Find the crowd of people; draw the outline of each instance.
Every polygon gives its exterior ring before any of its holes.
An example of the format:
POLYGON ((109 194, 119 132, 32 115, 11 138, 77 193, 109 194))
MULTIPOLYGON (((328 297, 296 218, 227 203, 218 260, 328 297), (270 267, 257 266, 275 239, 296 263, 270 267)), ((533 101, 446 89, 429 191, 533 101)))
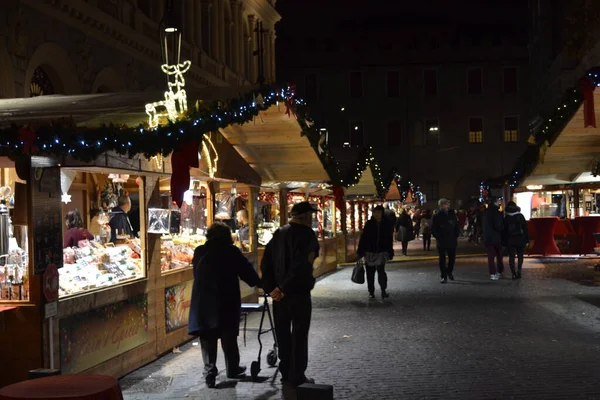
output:
MULTIPOLYGON (((314 383, 305 374, 308 363, 308 339, 312 309, 311 292, 315 284, 313 273, 313 262, 319 255, 319 244, 312 227, 312 217, 318 210, 307 201, 292 206, 290 223, 278 229, 266 247, 261 264, 261 278, 239 248, 234 245, 230 229, 226 224, 216 222, 208 230, 206 243, 195 250, 193 261, 194 279, 188 328, 190 335, 199 337, 204 365, 204 376, 208 387, 214 387, 218 371, 216 365, 218 339, 225 354, 227 378, 241 378, 247 369, 241 365, 237 342, 241 307, 239 278, 251 286, 261 287, 273 300, 274 321, 280 360, 279 367, 283 383, 296 387, 304 383, 314 383)), ((523 251, 529 240, 526 221, 515 203, 509 202, 503 214, 497 202, 491 201, 475 213, 473 221, 466 212, 455 212, 447 199, 440 199, 436 211, 424 210, 409 211, 403 208, 398 216, 391 207, 377 206, 373 209, 372 216, 364 225, 357 252, 360 259, 364 260, 369 298, 375 298, 375 275, 377 275, 382 299, 388 298, 387 286, 388 282, 385 266, 394 256, 394 240, 401 242, 402 254, 407 256, 408 242, 421 236, 425 252, 430 250, 431 238, 435 238, 442 284, 454 279, 454 269, 458 239, 470 225, 480 226, 480 237, 487 249, 490 279, 498 280, 503 272, 503 245, 508 249, 510 267, 513 279, 520 279, 523 262, 523 251)))

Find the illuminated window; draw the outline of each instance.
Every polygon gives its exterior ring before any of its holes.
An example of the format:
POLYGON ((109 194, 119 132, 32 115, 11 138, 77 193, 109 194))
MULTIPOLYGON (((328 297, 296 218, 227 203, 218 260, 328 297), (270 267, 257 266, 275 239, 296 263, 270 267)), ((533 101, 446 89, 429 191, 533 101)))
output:
POLYGON ((519 140, 518 128, 519 120, 518 116, 505 116, 504 119, 504 142, 518 142, 519 140))
POLYGON ((483 143, 483 118, 479 117, 469 118, 469 143, 483 143))

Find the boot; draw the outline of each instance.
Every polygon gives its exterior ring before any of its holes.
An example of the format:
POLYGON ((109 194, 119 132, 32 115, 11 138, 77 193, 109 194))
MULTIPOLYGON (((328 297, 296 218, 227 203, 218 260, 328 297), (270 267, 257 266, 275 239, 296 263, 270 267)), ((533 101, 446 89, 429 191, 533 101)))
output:
POLYGON ((389 294, 387 293, 385 289, 382 289, 382 299, 384 299, 389 298, 389 294))
POLYGON ((521 275, 522 267, 519 267, 517 273, 517 279, 521 279, 521 275))
POLYGON ((512 279, 513 280, 518 279, 514 267, 511 266, 512 279))

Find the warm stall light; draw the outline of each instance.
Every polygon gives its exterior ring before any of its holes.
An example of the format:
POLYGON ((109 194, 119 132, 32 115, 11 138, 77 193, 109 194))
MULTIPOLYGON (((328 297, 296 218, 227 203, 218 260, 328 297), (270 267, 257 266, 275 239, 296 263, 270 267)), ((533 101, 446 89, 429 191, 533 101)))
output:
POLYGON ((162 170, 163 168, 163 156, 159 154, 158 155, 151 157, 155 165, 156 169, 162 170))
POLYGON ((526 188, 528 190, 541 190, 543 189, 543 185, 527 185, 526 188))
POLYGON ((65 203, 66 204, 70 203, 72 201, 71 198, 72 196, 66 193, 63 193, 61 197, 61 202, 65 203))
POLYGON ((343 147, 350 147, 350 143, 348 142, 344 142, 343 145, 343 147))

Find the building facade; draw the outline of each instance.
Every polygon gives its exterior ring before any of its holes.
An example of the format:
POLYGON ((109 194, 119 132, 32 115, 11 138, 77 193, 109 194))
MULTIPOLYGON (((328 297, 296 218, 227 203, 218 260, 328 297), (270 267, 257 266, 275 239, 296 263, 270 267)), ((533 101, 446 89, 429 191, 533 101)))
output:
POLYGON ((532 115, 531 125, 535 128, 542 119, 546 119, 556 108, 565 92, 576 85, 579 78, 583 76, 588 69, 600 66, 600 3, 587 0, 577 0, 573 1, 563 0, 548 1, 538 0, 530 0, 529 4, 530 26, 530 55, 532 115))
POLYGON ((299 95, 305 97, 317 122, 328 130, 330 145, 338 158, 348 164, 355 159, 358 149, 372 145, 384 170, 395 168, 405 182, 409 180, 420 186, 430 203, 444 196, 462 204, 478 195, 479 182, 490 177, 508 173, 524 148, 527 137, 529 83, 527 36, 521 27, 498 21, 488 24, 473 25, 465 21, 451 24, 441 16, 433 16, 425 23, 378 15, 362 21, 340 21, 334 25, 321 25, 322 33, 302 32, 296 29, 279 30, 278 49, 280 77, 296 82, 299 95))
MULTIPOLYGON (((9 0, 0 3, 0 15, 5 16, 6 23, 0 28, 0 98, 24 97, 53 94, 77 94, 130 91, 163 90, 164 76, 160 69, 161 59, 159 24, 166 14, 166 9, 170 2, 159 0, 77 0, 65 1, 9 0)), ((171 2, 176 23, 184 30, 180 57, 193 63, 186 76, 187 87, 226 86, 240 86, 253 84, 260 80, 271 83, 275 77, 274 51, 275 41, 274 27, 280 16, 275 9, 275 0, 175 0, 171 2)))

